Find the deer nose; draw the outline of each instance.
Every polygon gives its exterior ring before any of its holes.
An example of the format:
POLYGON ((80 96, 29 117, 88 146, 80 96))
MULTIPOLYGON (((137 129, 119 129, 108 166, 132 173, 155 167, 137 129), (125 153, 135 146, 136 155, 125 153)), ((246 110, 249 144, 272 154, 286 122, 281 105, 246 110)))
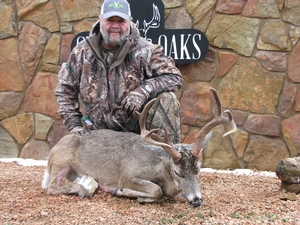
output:
POLYGON ((202 198, 196 197, 191 201, 189 202, 191 206, 192 205, 194 207, 199 207, 202 203, 203 202, 202 198))

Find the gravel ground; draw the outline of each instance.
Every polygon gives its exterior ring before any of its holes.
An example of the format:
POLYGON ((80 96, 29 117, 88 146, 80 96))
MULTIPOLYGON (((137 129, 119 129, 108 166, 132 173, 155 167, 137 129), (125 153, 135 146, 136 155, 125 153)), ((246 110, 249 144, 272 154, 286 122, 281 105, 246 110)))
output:
POLYGON ((282 200, 291 195, 280 189, 280 182, 275 176, 247 175, 241 175, 228 173, 210 172, 201 172, 200 186, 204 202, 200 207, 193 208, 185 201, 178 198, 170 199, 163 203, 157 204, 147 204, 143 205, 132 199, 114 197, 98 189, 94 196, 88 199, 81 199, 76 196, 67 195, 53 196, 46 196, 41 186, 45 166, 22 166, 14 162, 0 162, 0 202, 0 222, 5 225, 16 224, 132 224, 246 224, 300 224, 300 215, 299 196, 293 196, 296 200, 282 200))

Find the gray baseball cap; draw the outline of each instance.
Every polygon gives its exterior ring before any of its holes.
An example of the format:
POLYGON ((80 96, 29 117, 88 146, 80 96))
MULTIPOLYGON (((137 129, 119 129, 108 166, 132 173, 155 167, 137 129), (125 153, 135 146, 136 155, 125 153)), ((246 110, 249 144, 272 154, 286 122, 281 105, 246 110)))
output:
POLYGON ((126 20, 130 20, 131 16, 131 12, 129 3, 125 0, 105 0, 102 5, 100 15, 100 17, 106 19, 110 17, 117 16, 118 16, 126 20))

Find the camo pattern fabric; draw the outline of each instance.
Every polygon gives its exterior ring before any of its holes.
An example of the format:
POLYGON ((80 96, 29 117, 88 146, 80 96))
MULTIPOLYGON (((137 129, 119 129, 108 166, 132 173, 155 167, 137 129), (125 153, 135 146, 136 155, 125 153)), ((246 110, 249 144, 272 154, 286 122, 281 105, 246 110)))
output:
POLYGON ((164 127, 168 134, 169 141, 174 144, 179 143, 181 134, 181 108, 179 103, 174 93, 172 92, 165 92, 158 95, 156 101, 149 110, 147 115, 146 122, 146 129, 148 130, 158 128, 160 128, 159 136, 164 136, 164 127))
POLYGON ((122 100, 127 96, 129 92, 138 88, 143 91, 149 100, 164 92, 173 92, 181 87, 183 79, 181 73, 176 67, 173 59, 164 55, 162 47, 151 43, 140 37, 139 32, 132 22, 130 26, 131 31, 129 36, 123 42, 118 50, 111 55, 108 61, 102 52, 101 41, 100 26, 99 21, 94 25, 89 37, 85 40, 80 42, 72 51, 67 62, 63 64, 58 75, 58 83, 55 92, 59 106, 59 113, 63 119, 65 125, 71 130, 77 126, 81 126, 81 120, 82 114, 80 110, 79 98, 81 98, 84 106, 85 114, 92 123, 91 129, 110 129, 120 131, 128 131, 138 133, 139 129, 137 116, 133 113, 128 113, 123 110, 121 106, 122 100))

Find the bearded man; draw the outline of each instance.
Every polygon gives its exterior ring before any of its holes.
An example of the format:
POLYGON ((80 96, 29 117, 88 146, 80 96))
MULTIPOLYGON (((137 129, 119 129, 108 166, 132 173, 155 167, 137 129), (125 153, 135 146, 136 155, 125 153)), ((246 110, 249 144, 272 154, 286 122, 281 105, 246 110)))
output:
POLYGON ((59 112, 70 133, 81 135, 88 133, 90 129, 109 129, 120 131, 139 133, 138 118, 135 112, 140 112, 148 101, 154 98, 158 99, 149 111, 146 121, 146 129, 161 128, 166 128, 171 142, 176 143, 180 142, 181 126, 181 112, 178 100, 173 92, 179 89, 182 85, 183 78, 173 59, 165 55, 161 46, 153 44, 140 36, 139 32, 132 21, 129 3, 125 0, 106 0, 102 3, 99 19, 94 25, 88 37, 77 45, 72 51, 67 62, 63 64, 58 76, 58 84, 55 92, 59 106, 59 112), (82 98, 85 114, 84 118, 80 108, 79 98, 82 98))

